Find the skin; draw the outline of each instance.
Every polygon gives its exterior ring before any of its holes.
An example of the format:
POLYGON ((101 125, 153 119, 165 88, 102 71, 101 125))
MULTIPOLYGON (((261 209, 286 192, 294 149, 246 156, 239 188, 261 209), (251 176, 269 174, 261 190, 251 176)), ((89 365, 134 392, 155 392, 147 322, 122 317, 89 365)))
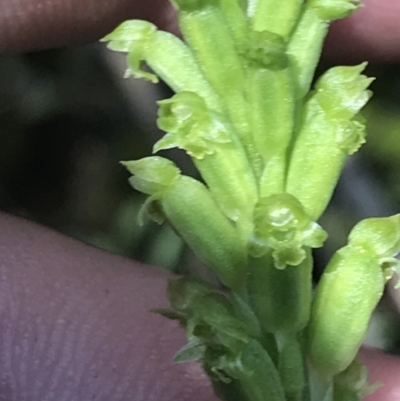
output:
MULTIPOLYGON (((171 358, 175 351, 186 342, 183 333, 175 323, 149 313, 149 309, 166 305, 165 292, 167 274, 151 267, 138 264, 79 243, 47 229, 14 217, 0 214, 0 401, 89 401, 157 401, 216 400, 207 380, 195 364, 171 365, 171 358)), ((176 26, 168 1, 96 0, 2 0, 0 7, 0 51, 26 51, 88 42, 99 39, 121 21, 130 18, 143 18, 151 20, 163 27, 174 30, 176 26)), ((332 30, 326 55, 340 61, 347 59, 362 59, 390 61, 400 60, 400 26, 397 22, 400 17, 400 3, 396 0, 365 0, 366 7, 344 21, 337 22, 332 30)), ((372 395, 367 397, 365 401, 392 401, 400 399, 400 363, 398 359, 372 350, 363 350, 361 356, 370 368, 372 382, 379 381, 385 384, 372 395)))

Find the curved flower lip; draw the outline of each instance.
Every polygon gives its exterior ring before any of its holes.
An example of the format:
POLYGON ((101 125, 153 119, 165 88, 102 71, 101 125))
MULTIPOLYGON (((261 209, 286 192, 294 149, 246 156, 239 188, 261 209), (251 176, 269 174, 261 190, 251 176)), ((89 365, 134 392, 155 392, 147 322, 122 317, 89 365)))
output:
POLYGON ((219 144, 227 143, 231 141, 228 128, 214 115, 208 111, 206 104, 203 98, 193 92, 183 91, 168 99, 157 102, 160 105, 157 123, 159 128, 168 133, 154 145, 153 152, 155 153, 161 150, 177 147, 185 150, 189 155, 198 159, 202 159, 206 155, 213 154, 219 144))
POLYGON ((276 268, 283 269, 288 265, 298 266, 306 257, 305 248, 316 247, 321 247, 327 236, 326 232, 306 214, 301 204, 293 195, 286 193, 272 195, 259 201, 255 208, 254 219, 255 228, 254 234, 249 241, 249 251, 252 256, 259 257, 272 250, 276 268))

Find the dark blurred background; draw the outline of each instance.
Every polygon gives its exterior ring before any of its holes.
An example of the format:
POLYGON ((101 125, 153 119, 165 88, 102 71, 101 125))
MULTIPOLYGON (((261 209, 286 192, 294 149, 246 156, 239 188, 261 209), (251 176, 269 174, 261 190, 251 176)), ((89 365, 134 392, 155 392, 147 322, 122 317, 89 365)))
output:
MULTIPOLYGON (((118 254, 177 272, 194 271, 208 279, 213 279, 192 256, 168 225, 159 226, 149 221, 140 226, 137 222, 137 216, 144 198, 131 189, 127 182, 128 174, 118 161, 136 159, 150 154, 152 146, 161 135, 155 126, 156 110, 155 100, 171 96, 169 89, 164 84, 154 85, 136 79, 122 80, 125 67, 124 57, 106 50, 104 45, 94 44, 86 46, 19 55, 2 55, 0 59, 0 209, 46 225, 85 242, 118 254)), ((370 65, 366 73, 377 78, 372 87, 374 96, 364 112, 368 120, 368 140, 358 153, 349 159, 331 205, 320 222, 330 235, 325 248, 316 252, 316 281, 333 252, 345 243, 347 234, 355 223, 364 217, 389 215, 400 211, 400 65, 370 65)), ((373 319, 367 343, 400 353, 400 297, 393 291, 386 295, 373 319)), ((174 151, 169 154, 187 174, 195 174, 192 166, 182 153, 174 151)), ((330 65, 320 65, 319 72, 323 72, 330 65)))

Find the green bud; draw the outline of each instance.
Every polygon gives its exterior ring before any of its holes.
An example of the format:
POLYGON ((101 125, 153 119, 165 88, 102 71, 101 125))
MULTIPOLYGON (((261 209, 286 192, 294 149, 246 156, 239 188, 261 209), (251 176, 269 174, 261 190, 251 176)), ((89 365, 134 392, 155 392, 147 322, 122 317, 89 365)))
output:
POLYGON ((247 239, 252 228, 252 215, 255 202, 257 198, 257 186, 253 171, 242 146, 229 124, 222 121, 220 116, 209 112, 203 99, 194 93, 188 92, 182 92, 169 99, 159 102, 160 107, 159 111, 158 126, 169 133, 153 146, 155 152, 173 147, 178 147, 185 150, 192 158, 211 191, 213 196, 223 212, 243 230, 243 236, 247 239))
POLYGON ((306 258, 306 249, 309 248, 321 247, 327 236, 326 232, 308 216, 300 202, 293 196, 287 193, 272 195, 266 198, 261 199, 256 205, 254 215, 254 222, 255 228, 253 237, 250 241, 250 254, 255 257, 260 257, 272 250, 275 266, 279 269, 285 269, 287 265, 297 266, 306 258))
POLYGON ((177 174, 172 179, 173 175, 169 170, 166 175, 161 167, 163 163, 166 168, 179 172, 178 168, 172 169, 173 163, 160 157, 149 157, 136 161, 124 163, 134 175, 129 181, 135 188, 151 195, 146 205, 150 212, 157 210, 158 214, 163 214, 200 259, 214 271, 225 285, 230 288, 241 288, 245 282, 247 261, 245 245, 233 224, 225 217, 212 197, 209 190, 205 186, 195 179, 177 174))
POLYGON ((307 345, 308 355, 313 366, 320 375, 330 378, 346 369, 355 357, 365 336, 372 313, 380 299, 383 293, 385 282, 385 276, 380 265, 379 258, 372 250, 349 245, 336 252, 327 267, 317 287, 312 307, 310 322, 307 329, 307 345))
POLYGON ((362 6, 362 3, 358 0, 308 0, 309 5, 314 8, 319 17, 324 20, 331 21, 344 18, 350 15, 356 10, 362 6))
POLYGON ((157 30, 156 26, 147 21, 137 20, 130 20, 121 24, 111 33, 101 40, 109 42, 108 47, 113 50, 128 53, 128 69, 126 75, 146 79, 154 83, 158 81, 158 76, 164 81, 176 92, 186 90, 195 92, 205 98, 207 106, 218 111, 221 106, 218 98, 207 82, 191 50, 176 36, 167 32, 157 30), (143 60, 148 64, 155 74, 149 72, 142 69, 143 60))

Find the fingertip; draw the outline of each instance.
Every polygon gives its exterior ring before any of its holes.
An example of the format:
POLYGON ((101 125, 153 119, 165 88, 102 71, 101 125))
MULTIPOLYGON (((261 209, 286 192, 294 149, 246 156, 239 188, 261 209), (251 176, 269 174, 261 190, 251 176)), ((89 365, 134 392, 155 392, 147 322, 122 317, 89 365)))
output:
POLYGON ((352 15, 345 19, 334 22, 331 27, 326 43, 324 54, 327 57, 338 61, 359 62, 367 60, 373 62, 396 62, 400 60, 400 49, 399 45, 400 39, 400 1, 396 0, 363 0, 364 5, 352 15))

